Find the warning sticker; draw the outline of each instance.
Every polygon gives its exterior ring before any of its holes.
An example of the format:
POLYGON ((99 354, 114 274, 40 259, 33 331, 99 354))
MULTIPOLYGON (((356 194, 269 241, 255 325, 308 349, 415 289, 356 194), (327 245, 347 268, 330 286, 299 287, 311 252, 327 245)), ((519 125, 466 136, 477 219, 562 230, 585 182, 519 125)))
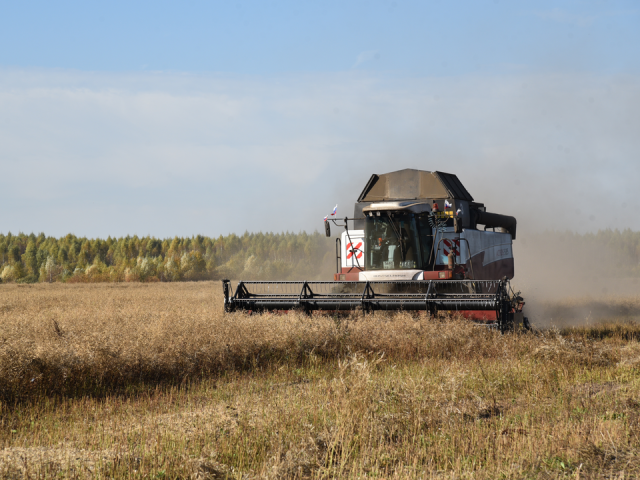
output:
POLYGON ((346 258, 349 259, 355 254, 356 258, 360 259, 363 255, 362 247, 363 243, 361 240, 360 242, 356 243, 357 242, 349 243, 346 245, 346 249, 348 253, 346 258))

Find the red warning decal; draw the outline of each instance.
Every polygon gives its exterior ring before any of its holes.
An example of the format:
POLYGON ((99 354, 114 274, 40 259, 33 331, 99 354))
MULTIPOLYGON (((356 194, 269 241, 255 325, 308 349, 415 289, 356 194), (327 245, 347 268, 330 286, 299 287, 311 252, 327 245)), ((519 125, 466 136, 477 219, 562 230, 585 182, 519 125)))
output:
POLYGON ((460 246, 460 242, 459 239, 444 239, 443 242, 445 244, 445 248, 443 248, 443 251, 445 255, 449 255, 449 250, 453 249, 453 251, 456 256, 460 256, 459 250, 460 246))
POLYGON ((349 259, 353 256, 354 252, 356 254, 356 258, 358 258, 358 259, 362 258, 363 254, 362 250, 360 249, 363 243, 364 242, 358 242, 352 249, 352 243, 348 243, 346 246, 346 249, 348 253, 346 258, 349 259))

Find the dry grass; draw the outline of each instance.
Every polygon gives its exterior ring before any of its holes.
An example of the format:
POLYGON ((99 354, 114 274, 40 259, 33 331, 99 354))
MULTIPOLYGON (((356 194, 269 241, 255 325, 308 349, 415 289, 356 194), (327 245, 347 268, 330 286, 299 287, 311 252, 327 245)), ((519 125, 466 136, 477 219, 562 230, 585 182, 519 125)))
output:
POLYGON ((432 319, 404 314, 334 319, 328 317, 223 315, 219 283, 1 286, 0 291, 0 476, 7 478, 65 477, 216 478, 585 478, 596 477, 627 478, 640 476, 640 345, 637 341, 640 328, 632 323, 504 336, 449 318, 432 319))

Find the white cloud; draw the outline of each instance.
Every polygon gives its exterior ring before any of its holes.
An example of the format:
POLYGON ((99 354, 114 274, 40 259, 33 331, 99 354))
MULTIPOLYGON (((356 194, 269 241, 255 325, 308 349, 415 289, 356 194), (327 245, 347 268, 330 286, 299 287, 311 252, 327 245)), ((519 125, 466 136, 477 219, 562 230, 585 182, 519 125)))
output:
POLYGON ((585 75, 526 75, 446 78, 388 79, 355 73, 266 79, 147 73, 116 75, 58 71, 0 71, 0 201, 4 206, 0 231, 41 231, 60 236, 69 231, 89 235, 153 234, 163 236, 198 233, 212 234, 264 230, 293 230, 321 228, 321 219, 336 202, 346 215, 370 174, 410 167, 456 173, 478 201, 484 201, 491 211, 516 215, 522 228, 575 228, 581 230, 614 227, 640 229, 638 197, 640 137, 640 84, 638 77, 601 77, 585 75))
POLYGON ((362 52, 358 55, 354 64, 351 68, 354 69, 362 65, 363 64, 373 60, 378 60, 380 57, 380 52, 377 50, 370 50, 362 52))

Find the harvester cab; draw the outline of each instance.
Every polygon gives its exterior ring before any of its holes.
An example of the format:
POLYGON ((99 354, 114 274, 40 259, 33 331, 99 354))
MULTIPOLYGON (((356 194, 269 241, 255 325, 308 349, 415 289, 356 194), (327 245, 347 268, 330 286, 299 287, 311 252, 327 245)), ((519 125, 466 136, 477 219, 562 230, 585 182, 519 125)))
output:
POLYGON ((365 312, 375 310, 425 310, 433 314, 440 310, 457 311, 466 317, 505 329, 528 327, 528 323, 522 312, 524 302, 519 294, 512 292, 509 281, 515 276, 512 243, 516 236, 516 221, 514 217, 486 212, 485 204, 477 203, 454 174, 406 169, 381 175, 372 175, 356 202, 353 217, 340 220, 325 219, 325 232, 330 236, 330 223, 345 230, 336 240, 336 271, 333 282, 239 282, 234 294, 229 281, 223 280, 226 310, 284 310, 300 308, 308 312, 315 310, 352 310, 359 307, 365 312))

